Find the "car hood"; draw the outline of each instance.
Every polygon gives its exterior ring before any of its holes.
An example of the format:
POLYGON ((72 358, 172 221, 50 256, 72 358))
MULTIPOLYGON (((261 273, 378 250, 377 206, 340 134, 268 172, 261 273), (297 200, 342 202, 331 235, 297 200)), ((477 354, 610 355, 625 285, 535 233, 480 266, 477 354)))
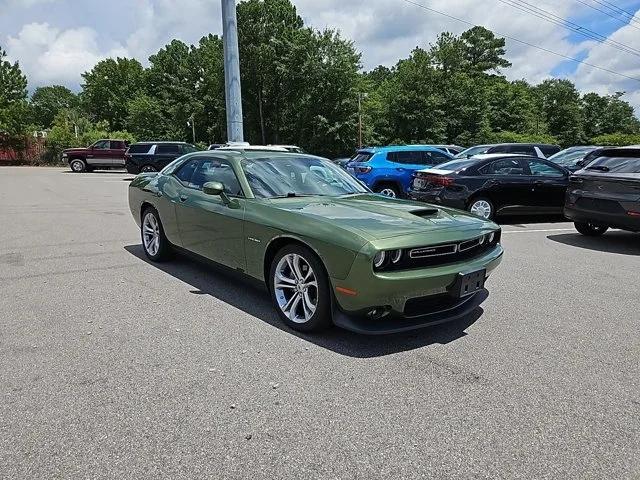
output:
POLYGON ((273 200, 274 207, 312 218, 317 221, 330 222, 338 227, 358 233, 369 240, 374 240, 407 235, 431 233, 444 230, 477 231, 489 228, 496 228, 493 223, 482 219, 462 211, 428 204, 394 199, 372 194, 363 194, 354 196, 332 197, 314 197, 292 198, 273 200))

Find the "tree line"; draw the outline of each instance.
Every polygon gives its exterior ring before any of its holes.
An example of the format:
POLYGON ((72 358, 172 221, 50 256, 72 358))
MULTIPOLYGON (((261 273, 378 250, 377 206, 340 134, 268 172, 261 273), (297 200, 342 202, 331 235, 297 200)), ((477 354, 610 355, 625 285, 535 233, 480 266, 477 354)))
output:
MULTIPOLYGON (((505 58, 505 39, 478 25, 458 36, 444 31, 433 44, 416 48, 392 67, 380 66, 370 71, 361 71, 361 56, 352 42, 333 29, 319 30, 306 26, 290 0, 245 0, 237 5, 245 139, 254 144, 281 143, 296 144, 314 153, 331 157, 350 154, 358 143, 358 99, 362 99, 363 143, 369 145, 396 143, 453 143, 463 145, 503 141, 539 141, 567 145, 640 143, 640 123, 630 104, 622 99, 623 91, 613 95, 581 94, 569 79, 548 79, 535 86, 523 80, 508 81, 503 73, 512 66, 505 58)), ((31 130, 48 130, 48 144, 53 157, 64 147, 91 143, 94 139, 112 136, 133 140, 192 140, 192 131, 200 144, 223 142, 226 138, 222 37, 210 33, 193 46, 174 39, 149 58, 147 68, 134 58, 104 59, 83 75, 79 94, 59 85, 37 87, 28 99, 27 81, 18 64, 9 63, 0 47, 0 141, 8 142, 31 130)))

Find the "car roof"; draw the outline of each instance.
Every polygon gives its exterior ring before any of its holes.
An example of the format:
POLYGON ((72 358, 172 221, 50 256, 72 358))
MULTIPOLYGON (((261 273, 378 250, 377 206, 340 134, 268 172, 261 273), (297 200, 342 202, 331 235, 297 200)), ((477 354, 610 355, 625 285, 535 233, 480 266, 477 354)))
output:
POLYGON ((277 152, 290 153, 287 149, 282 146, 278 146, 250 145, 225 145, 216 150, 228 151, 226 150, 239 151, 254 151, 273 152, 277 152))
POLYGON ((139 141, 141 142, 136 142, 131 145, 149 144, 147 145, 162 144, 188 144, 187 142, 179 141, 139 141))
MULTIPOLYGON (((497 153, 493 153, 491 154, 480 154, 470 157, 470 159, 487 160, 501 158, 522 157, 528 155, 522 154, 517 154, 497 153)), ((457 160, 453 160, 453 161, 460 160, 462 159, 455 159, 457 160)))
POLYGON ((368 147, 364 147, 356 151, 358 152, 369 153, 373 153, 393 151, 402 151, 427 150, 438 150, 438 148, 432 145, 387 145, 389 146, 368 147))

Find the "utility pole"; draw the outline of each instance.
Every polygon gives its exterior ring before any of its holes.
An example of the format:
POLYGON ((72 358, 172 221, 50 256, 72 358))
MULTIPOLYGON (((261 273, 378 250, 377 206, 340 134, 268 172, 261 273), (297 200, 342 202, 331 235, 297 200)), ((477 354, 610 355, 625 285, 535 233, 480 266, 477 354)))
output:
POLYGON ((222 11, 223 31, 224 63, 226 112, 228 141, 235 142, 244 142, 243 128, 240 75, 236 9, 235 0, 221 0, 222 11))
POLYGON ((361 107, 362 99, 367 97, 367 94, 362 92, 358 92, 358 148, 362 148, 362 114, 361 107))
POLYGON ((196 142, 195 122, 195 113, 192 113, 192 114, 187 123, 188 126, 191 126, 192 130, 192 139, 194 145, 196 142))

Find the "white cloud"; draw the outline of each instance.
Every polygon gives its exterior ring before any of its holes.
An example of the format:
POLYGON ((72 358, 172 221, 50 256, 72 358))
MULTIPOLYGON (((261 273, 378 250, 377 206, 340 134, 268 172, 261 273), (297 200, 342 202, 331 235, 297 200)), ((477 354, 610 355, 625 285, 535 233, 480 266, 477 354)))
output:
POLYGON ((107 57, 128 56, 128 51, 120 46, 104 51, 99 48, 96 31, 87 27, 69 29, 62 31, 45 23, 32 23, 24 25, 16 37, 9 36, 7 44, 7 53, 10 58, 19 60, 22 68, 26 73, 31 85, 41 85, 51 83, 61 83, 67 85, 78 85, 81 80, 81 73, 89 70, 100 60, 107 57))
MULTIPOLYGON (((618 91, 623 91, 627 92, 624 98, 636 107, 636 114, 640 114, 640 56, 613 49, 609 46, 597 43, 591 47, 585 61, 622 74, 638 80, 627 79, 601 70, 594 69, 586 65, 580 65, 572 79, 576 82, 577 87, 585 91, 592 91, 602 94, 612 94, 618 91)), ((640 51, 640 30, 631 25, 626 25, 611 34, 609 39, 628 46, 640 51)), ((634 18, 640 21, 640 10, 634 18)))

